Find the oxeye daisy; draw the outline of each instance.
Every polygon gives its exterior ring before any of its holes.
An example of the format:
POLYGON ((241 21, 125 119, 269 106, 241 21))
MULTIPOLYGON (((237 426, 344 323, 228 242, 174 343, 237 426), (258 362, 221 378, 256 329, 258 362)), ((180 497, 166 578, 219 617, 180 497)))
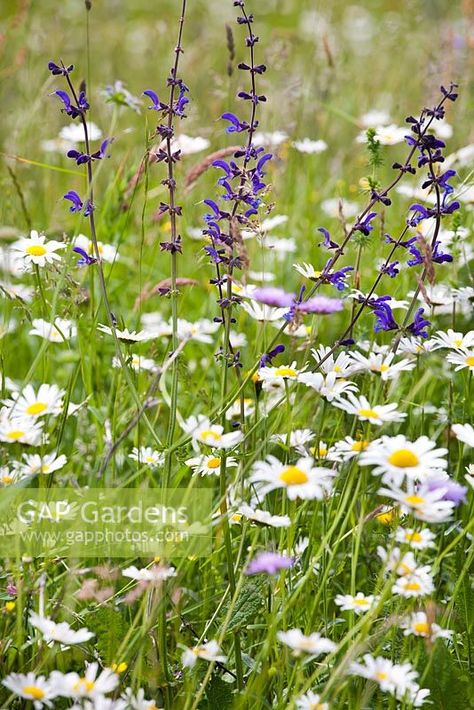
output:
MULTIPOLYGON (((226 410, 226 420, 231 421, 240 418, 241 414, 241 404, 240 400, 235 400, 230 407, 226 410)), ((244 417, 251 416, 255 413, 255 401, 250 398, 244 398, 243 403, 243 411, 244 417)))
POLYGON ((411 514, 416 518, 423 521, 431 523, 438 523, 445 522, 451 518, 456 504, 452 501, 443 499, 447 489, 442 487, 434 489, 430 489, 427 482, 418 486, 410 485, 410 481, 407 482, 408 490, 404 490, 390 483, 388 487, 379 489, 379 495, 388 497, 399 502, 402 514, 411 514))
MULTIPOLYGON (((15 467, 11 471, 7 466, 2 466, 0 469, 0 487, 7 487, 16 483, 24 478, 26 476, 20 470, 15 467)), ((16 462, 15 461, 13 465, 14 467, 16 462)))
POLYGON ((397 546, 388 551, 381 546, 377 546, 377 553, 383 562, 384 563, 385 571, 388 574, 395 571, 397 575, 402 576, 413 574, 417 568, 417 564, 414 555, 411 551, 404 553, 397 546))
POLYGON ((53 240, 46 240, 45 235, 41 234, 34 230, 32 230, 29 237, 23 237, 12 245, 12 249, 18 251, 24 262, 28 266, 32 264, 42 267, 55 261, 59 261, 61 258, 56 252, 61 249, 66 248, 66 244, 53 240))
POLYGON ((21 392, 15 393, 14 399, 4 401, 4 403, 12 412, 14 417, 24 418, 26 419, 31 418, 36 419, 43 416, 50 415, 56 416, 61 413, 65 391, 61 389, 56 385, 42 384, 39 388, 37 394, 31 385, 27 385, 21 392))
POLYGON ((255 509, 243 503, 239 505, 238 509, 240 514, 246 517, 247 519, 259 524, 277 528, 288 527, 291 525, 291 519, 286 515, 273 515, 267 511, 259 509, 255 509))
POLYGON ((155 584, 158 584, 167 579, 176 576, 176 571, 174 567, 161 565, 152 565, 154 566, 139 569, 135 566, 131 566, 123 570, 122 571, 122 575, 138 582, 147 582, 155 584))
POLYGON ((340 606, 342 611, 348 610, 353 611, 358 615, 360 615, 370 610, 378 598, 373 595, 366 596, 361 592, 357 592, 355 596, 350 594, 345 595, 339 594, 334 599, 336 605, 340 606))
POLYGON ((301 153, 316 154, 325 151, 328 147, 326 142, 320 139, 318 140, 313 140, 309 138, 302 138, 304 139, 293 141, 291 146, 301 153))
POLYGON ((182 663, 185 668, 192 668, 198 659, 201 659, 210 662, 226 663, 227 657, 221 653, 220 647, 217 641, 213 640, 192 648, 187 648, 182 655, 182 663))
POLYGON ((397 542, 403 543, 408 545, 413 549, 426 549, 431 547, 435 547, 434 541, 437 537, 427 528, 423 528, 418 530, 400 527, 396 531, 395 538, 397 542))
POLYGON ((420 636, 431 641, 441 638, 449 639, 453 636, 453 631, 441 628, 439 625, 430 620, 425 612, 421 611, 418 611, 413 613, 401 623, 401 627, 404 631, 405 636, 411 635, 420 636))
POLYGON ((275 489, 285 489, 289 499, 322 499, 332 490, 332 481, 336 473, 328 469, 314 466, 314 459, 309 457, 300 458, 295 464, 284 464, 275 457, 270 455, 263 461, 257 461, 253 466, 249 482, 257 484, 258 494, 264 496, 275 489))
POLYGON ((284 315, 288 312, 288 308, 276 308, 265 304, 261 304, 253 300, 249 301, 242 301, 240 305, 247 313, 252 318, 260 322, 267 322, 281 321, 284 315))
MULTIPOLYGON (((101 242, 97 242, 98 251, 102 260, 109 263, 113 263, 119 259, 119 255, 115 246, 109 244, 105 244, 101 242)), ((79 234, 75 239, 73 243, 73 247, 79 247, 89 255, 94 258, 96 254, 93 242, 87 237, 85 235, 79 234)))
POLYGON ((306 653, 311 656, 315 656, 331 652, 335 650, 337 646, 334 642, 327 638, 323 637, 318 633, 313 633, 308 636, 304 635, 300 629, 291 629, 287 631, 278 631, 277 636, 280 642, 290 647, 293 651, 293 655, 296 656, 306 653))
POLYGON ((265 382, 285 381, 298 381, 300 375, 304 372, 305 368, 299 369, 298 368, 295 360, 290 365, 281 365, 277 367, 268 367, 266 366, 259 369, 258 373, 261 380, 265 382))
POLYGON ((297 710, 329 710, 329 703, 320 703, 320 695, 317 694, 311 691, 308 692, 300 696, 295 699, 295 703, 297 710))
POLYGON ((142 465, 146 465, 153 469, 161 466, 164 464, 165 458, 164 453, 153 449, 152 447, 140 446, 142 447, 134 447, 129 455, 129 458, 142 465))
POLYGON ((53 703, 50 701, 60 695, 60 690, 50 679, 46 680, 44 676, 37 676, 32 671, 26 674, 11 673, 2 680, 2 684, 9 690, 19 697, 32 701, 35 708, 39 709, 45 706, 52 707, 53 703))
MULTIPOLYGON (((198 457, 194 457, 185 461, 185 464, 191 468, 194 474, 200 474, 201 476, 212 475, 219 475, 222 460, 222 456, 216 452, 215 453, 198 457)), ((238 463, 236 459, 232 457, 226 457, 226 467, 237 467, 238 463)))
POLYGON ((61 469, 67 464, 67 458, 63 455, 57 456, 56 452, 51 452, 53 453, 43 455, 33 454, 23 454, 22 461, 20 462, 16 462, 15 467, 25 475, 45 474, 49 474, 61 469))
POLYGON ((356 397, 352 393, 348 393, 347 399, 340 398, 334 401, 334 405, 350 414, 357 416, 362 421, 368 421, 376 426, 380 426, 386 422, 399 421, 403 420, 408 415, 396 411, 398 407, 397 403, 392 403, 385 405, 371 405, 365 396, 356 397))
POLYGON ((420 688, 416 681, 418 674, 413 669, 410 663, 396 664, 389 659, 381 657, 374 657, 370 654, 365 654, 363 657, 364 664, 356 662, 351 663, 349 673, 374 681, 379 685, 381 691, 390 693, 400 700, 408 695, 411 703, 418 707, 422 692, 422 699, 425 698, 428 692, 420 688))
MULTIPOLYGON (((140 355, 134 353, 131 357, 127 359, 127 363, 134 371, 138 372, 143 371, 147 371, 152 372, 158 369, 157 363, 153 359, 144 357, 140 355)), ((119 368, 122 366, 120 361, 118 357, 113 357, 112 364, 113 368, 119 368)))
POLYGON ((372 473, 383 476, 383 481, 393 481, 396 485, 400 484, 405 476, 413 480, 425 480, 434 473, 447 468, 447 461, 445 457, 448 452, 446 448, 435 448, 437 444, 425 436, 419 437, 415 442, 410 441, 403 434, 393 437, 383 436, 377 441, 369 445, 361 455, 359 461, 361 466, 374 466, 372 473))
POLYGON ((455 350, 464 350, 474 348, 474 329, 465 334, 449 329, 446 332, 442 331, 438 331, 431 339, 434 344, 435 349, 444 348, 455 350))
POLYGON ((82 676, 75 672, 63 674, 56 671, 51 672, 50 680, 53 686, 59 691, 58 694, 65 697, 78 698, 97 698, 114 690, 119 683, 119 676, 109 668, 104 668, 98 674, 99 668, 99 664, 95 662, 86 665, 85 674, 82 676))
POLYGON ((191 416, 182 424, 183 430, 191 435, 193 442, 193 446, 196 451, 199 451, 199 444, 204 444, 216 449, 223 449, 232 448, 238 444, 242 438, 242 432, 238 431, 224 433, 224 429, 222 425, 211 424, 210 420, 202 414, 197 417, 191 416))
POLYGON ((33 612, 29 615, 29 623, 36 628, 42 633, 43 637, 46 642, 57 642, 68 646, 73 644, 84 643, 92 638, 96 635, 85 628, 74 631, 67 622, 57 623, 50 619, 33 612))
POLYGON ((474 447, 474 427, 469 424, 452 424, 451 428, 455 435, 458 440, 466 444, 471 447, 474 447))
POLYGON ((431 340, 424 340, 420 338, 410 337, 403 337, 400 341, 398 349, 398 353, 405 353, 419 356, 430 352, 435 349, 435 343, 431 340))
POLYGON ((418 569, 412 574, 400 576, 396 581, 392 587, 392 593, 407 598, 417 598, 425 596, 432 593, 435 589, 431 573, 431 567, 427 565, 418 569))
POLYGON ((290 448, 294 448, 303 455, 306 453, 306 445, 315 437, 315 433, 309 429, 295 429, 290 432, 289 437, 289 443, 288 440, 288 434, 286 433, 272 435, 270 440, 278 443, 284 446, 288 444, 290 448))
POLYGON ((41 441, 42 430, 41 423, 36 421, 31 418, 9 418, 3 411, 0 417, 0 441, 7 443, 20 443, 38 447, 41 441))
POLYGON ((331 352, 331 348, 327 346, 322 345, 315 349, 311 350, 312 355, 319 367, 320 361, 324 360, 320 366, 321 371, 328 375, 332 373, 338 378, 344 378, 350 375, 354 370, 352 359, 348 353, 342 352, 335 357, 331 352))
POLYGON ((328 458, 331 460, 337 460, 347 461, 360 455, 368 447, 370 442, 368 440, 360 439, 354 439, 347 435, 344 440, 336 442, 328 458))
POLYGON ((333 461, 337 460, 333 457, 334 451, 334 447, 330 447, 324 441, 320 441, 318 445, 309 447, 309 452, 314 458, 319 459, 325 459, 333 461))
POLYGON ((41 318, 39 319, 33 319, 32 322, 33 327, 29 332, 30 335, 36 335, 49 341, 57 343, 66 342, 77 335, 77 326, 71 321, 66 319, 58 318, 55 319, 54 323, 50 323, 41 318))
POLYGON ((382 380, 387 381, 397 378, 401 372, 413 370, 417 364, 412 360, 402 359, 397 362, 392 362, 395 356, 393 352, 386 355, 379 353, 370 353, 367 357, 358 352, 353 352, 352 357, 353 369, 357 371, 368 371, 373 373, 380 374, 382 380))
POLYGON ((299 377, 299 381, 309 387, 315 390, 328 401, 332 402, 346 393, 350 393, 358 391, 357 385, 353 382, 338 378, 336 373, 332 372, 325 376, 321 373, 317 372, 303 372, 299 377))
MULTIPOLYGON (((119 341, 126 343, 133 343, 144 342, 155 337, 154 334, 144 330, 138 332, 134 331, 130 331, 126 328, 122 330, 115 328, 115 333, 119 341)), ((97 329, 101 332, 108 335, 113 335, 112 329, 108 326, 102 324, 98 324, 97 329)))
POLYGON ((449 353, 446 358, 449 363, 456 365, 455 372, 465 368, 468 368, 470 372, 474 372, 474 348, 469 350, 465 350, 458 352, 449 353))

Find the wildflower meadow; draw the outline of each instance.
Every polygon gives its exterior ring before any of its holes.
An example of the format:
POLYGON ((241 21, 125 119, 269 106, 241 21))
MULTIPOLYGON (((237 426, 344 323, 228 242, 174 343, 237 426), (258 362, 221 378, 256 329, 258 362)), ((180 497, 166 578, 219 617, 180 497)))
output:
POLYGON ((474 431, 472 413, 474 358, 474 168, 473 91, 474 3, 470 0, 390 0, 314 2, 307 0, 41 0, 2 0, 0 7, 1 182, 0 215, 0 707, 99 710, 370 710, 423 707, 444 710, 474 709, 474 431))

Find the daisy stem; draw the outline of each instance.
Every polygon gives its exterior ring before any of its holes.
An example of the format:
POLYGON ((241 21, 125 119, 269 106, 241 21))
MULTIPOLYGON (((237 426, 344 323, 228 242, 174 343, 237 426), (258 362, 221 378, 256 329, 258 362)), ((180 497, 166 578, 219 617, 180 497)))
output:
POLYGON ((38 264, 34 264, 35 278, 37 283, 38 289, 41 299, 42 304, 43 316, 45 316, 47 312, 47 304, 45 296, 42 282, 38 264))

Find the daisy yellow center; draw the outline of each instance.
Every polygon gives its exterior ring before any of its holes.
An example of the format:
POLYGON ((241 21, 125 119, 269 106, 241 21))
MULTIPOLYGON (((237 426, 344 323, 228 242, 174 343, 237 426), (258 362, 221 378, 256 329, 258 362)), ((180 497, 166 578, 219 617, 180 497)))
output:
POLYGON ((351 446, 351 450, 355 452, 360 452, 364 450, 368 445, 369 442, 365 440, 361 440, 363 441, 358 441, 354 442, 351 446))
POLYGON ((43 256, 47 253, 47 249, 44 246, 40 245, 33 245, 26 247, 26 251, 29 255, 38 257, 43 256))
POLYGON ((463 339, 456 339, 455 341, 454 339, 454 344, 456 347, 460 347, 463 343, 463 339))
POLYGON ((25 435, 25 432, 21 430, 15 430, 8 432, 7 437, 7 438, 13 441, 20 439, 25 435))
POLYGON ((316 278, 319 278, 321 276, 322 272, 320 271, 314 271, 313 274, 316 278))
POLYGON ((411 505, 417 505, 421 504, 425 502, 425 499, 419 495, 413 494, 414 495, 410 495, 405 498, 406 503, 410 504, 411 505))
POLYGON ((41 700, 45 697, 45 693, 42 689, 37 686, 33 685, 29 685, 22 688, 22 692, 30 697, 35 700, 41 700))
POLYGON ((43 402, 35 402, 35 403, 28 406, 26 410, 27 414, 33 415, 37 415, 43 413, 47 408, 47 404, 43 402))
POLYGON ((420 542, 422 539, 422 535, 418 532, 414 532, 412 533, 406 533, 405 536, 405 540, 408 542, 420 542))
POLYGON ((300 468, 296 466, 287 466, 279 476, 280 480, 284 482, 288 486, 296 485, 300 485, 308 482, 309 480, 308 475, 300 468))
POLYGON ((411 591, 417 591, 421 589, 421 585, 417 582, 410 582, 405 585, 405 589, 411 591))
POLYGON ((206 430, 202 432, 201 431, 200 438, 203 439, 211 438, 215 440, 217 440, 216 441, 221 439, 222 438, 221 434, 218 433, 211 430, 206 430))
POLYGON ((82 677, 84 678, 80 678, 78 682, 74 685, 74 689, 79 691, 83 691, 90 692, 94 689, 95 685, 96 684, 92 681, 87 679, 88 678, 82 677))
POLYGON ((320 457, 324 457, 327 455, 328 451, 327 447, 320 445, 319 448, 319 455, 320 457))
POLYGON ((336 365, 335 365, 333 369, 333 370, 335 373, 339 373, 343 370, 342 369, 340 366, 336 365))
POLYGON ((414 629, 416 633, 427 635, 429 634, 429 627, 428 623, 424 622, 418 622, 413 625, 413 629, 414 629))
POLYGON ((382 681, 386 680, 388 678, 388 674, 385 672, 380 671, 375 674, 377 680, 382 681))
POLYGON ((379 371, 381 372, 385 372, 389 370, 389 365, 383 364, 381 366, 380 364, 379 371))
POLYGON ((153 463, 154 461, 154 457, 152 456, 147 456, 145 459, 146 462, 149 463, 153 463))
POLYGON ((401 468, 407 468, 414 467, 418 465, 420 461, 416 454, 411 451, 407 449, 400 449, 395 451, 389 456, 388 461, 391 465, 401 468))
POLYGON ((474 356, 468 356, 465 361, 468 366, 474 366, 474 356))
POLYGON ((294 368, 288 367, 283 366, 276 369, 275 374, 276 376, 285 377, 295 377, 297 376, 297 372, 294 368))
POLYGON ((358 605, 359 606, 366 606, 368 603, 367 599, 363 598, 358 598, 360 599, 355 599, 353 600, 354 604, 358 605))
POLYGON ((379 419, 379 415, 375 410, 371 409, 363 409, 363 408, 358 410, 358 415, 362 417, 379 419))
POLYGON ((214 457, 209 459, 207 463, 207 467, 211 469, 216 469, 220 466, 221 460, 219 457, 214 457))
POLYGON ((309 710, 323 710, 323 704, 319 703, 314 703, 309 706, 309 710))
POLYGON ((46 464, 45 464, 41 466, 41 473, 45 474, 49 472, 50 470, 50 465, 46 464))
POLYGON ((12 483, 13 479, 12 476, 8 475, 4 475, 1 479, 1 481, 4 485, 8 485, 12 483))

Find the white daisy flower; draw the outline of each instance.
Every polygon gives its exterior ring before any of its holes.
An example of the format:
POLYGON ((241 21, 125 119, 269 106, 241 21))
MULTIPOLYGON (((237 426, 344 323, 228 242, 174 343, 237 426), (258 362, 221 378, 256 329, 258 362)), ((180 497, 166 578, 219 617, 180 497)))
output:
POLYGON ((381 110, 373 109, 359 117, 359 121, 362 126, 368 128, 377 128, 382 127, 390 123, 390 117, 389 113, 385 110, 381 110))
POLYGON ((347 461, 361 454, 368 446, 370 442, 367 440, 357 440, 347 435, 344 440, 339 441, 335 443, 330 456, 329 455, 330 460, 338 460, 347 461))
POLYGON ((323 152, 328 149, 327 143, 323 140, 312 140, 308 138, 303 138, 305 139, 294 141, 292 143, 292 147, 294 147, 298 152, 310 154, 317 154, 323 152))
POLYGON ((161 565, 154 565, 154 566, 139 569, 135 566, 131 566, 123 570, 122 571, 122 575, 132 579, 135 581, 143 581, 153 583, 158 583, 175 576, 177 573, 174 567, 170 567, 161 565))
MULTIPOLYGON (((230 421, 235 420, 240 418, 241 414, 241 403, 240 399, 236 399, 232 404, 226 411, 226 420, 230 421)), ((250 398, 244 398, 243 403, 244 417, 252 416, 255 412, 255 401, 250 398)))
POLYGON ((219 645, 217 641, 213 640, 193 648, 187 648, 182 655, 182 663, 185 668, 193 668, 198 658, 210 662, 226 663, 227 657, 221 653, 219 645))
POLYGON ((423 637, 433 641, 439 638, 452 639, 453 631, 441 628, 439 625, 429 620, 427 614, 421 610, 413 613, 401 623, 401 627, 404 631, 404 636, 413 635, 423 637))
POLYGON ((396 541, 404 544, 408 544, 411 548, 416 550, 421 549, 425 549, 435 547, 434 541, 437 537, 427 528, 417 529, 399 527, 396 531, 395 536, 396 541))
POLYGON ((60 261, 61 257, 56 253, 58 250, 66 248, 66 244, 53 240, 46 241, 45 235, 41 234, 34 230, 32 230, 29 237, 22 237, 12 245, 12 249, 18 251, 26 266, 33 264, 42 267, 55 261, 60 261))
POLYGON ((316 349, 312 348, 311 352, 313 357, 318 365, 323 360, 325 361, 320 365, 320 369, 326 374, 333 374, 340 378, 344 378, 352 374, 354 370, 352 359, 348 353, 342 352, 335 357, 333 353, 329 355, 331 348, 327 346, 321 345, 316 349))
POLYGON ((26 419, 10 418, 3 412, 0 416, 0 441, 7 443, 20 443, 34 446, 38 446, 41 442, 41 438, 42 432, 41 423, 30 418, 26 419))
POLYGON ((290 365, 281 365, 277 367, 267 366, 263 367, 258 370, 259 379, 265 382, 285 381, 283 380, 292 381, 298 381, 306 366, 301 369, 298 369, 295 360, 290 365))
POLYGON ((382 657, 374 657, 370 654, 363 655, 364 665, 357 662, 351 663, 349 673, 374 681, 378 684, 382 692, 387 692, 401 699, 408 693, 413 697, 421 690, 415 681, 418 675, 413 669, 410 663, 398 664, 394 664, 390 659, 386 659, 382 657))
POLYGON ((455 372, 465 368, 468 368, 470 372, 474 372, 474 349, 466 350, 458 353, 458 352, 449 353, 446 358, 449 363, 456 365, 455 372))
POLYGON ((33 327, 29 332, 30 335, 36 335, 49 341, 57 343, 66 342, 77 335, 77 328, 74 322, 66 319, 58 318, 55 319, 54 323, 50 323, 40 318, 38 319, 33 319, 32 322, 33 327))
POLYGON ((446 457, 448 450, 444 448, 435 448, 437 444, 425 436, 419 437, 415 442, 410 441, 403 435, 398 435, 394 437, 383 436, 375 443, 370 444, 360 457, 360 466, 374 466, 372 473, 383 476, 383 482, 393 481, 396 485, 400 484, 405 476, 412 480, 424 481, 431 475, 447 468, 447 462, 446 457))
POLYGON ((272 132, 257 132, 253 137, 253 144, 258 147, 262 146, 266 146, 277 147, 287 140, 288 137, 286 133, 282 131, 276 131, 272 132))
POLYGON ((421 484, 415 487, 409 479, 407 483, 408 490, 406 491, 392 484, 387 488, 382 488, 378 491, 379 495, 385 496, 397 501, 400 505, 402 514, 411 514, 418 519, 430 523, 441 523, 450 520, 455 506, 454 502, 449 500, 442 500, 446 492, 445 488, 439 488, 432 490, 429 489, 429 484, 421 484))
POLYGON ((57 456, 56 452, 52 452, 52 453, 41 456, 37 454, 23 454, 22 461, 20 462, 16 462, 15 467, 25 475, 50 474, 63 468, 67 462, 67 458, 63 455, 57 456))
POLYGON ((296 250, 296 241, 291 238, 283 238, 270 235, 266 235, 261 238, 262 245, 274 253, 279 261, 283 261, 288 254, 293 254, 296 250))
POLYGON ((300 696, 295 699, 295 703, 297 710, 329 710, 329 703, 320 703, 320 696, 312 691, 308 691, 308 692, 300 696))
POLYGON ((10 299, 18 299, 26 303, 30 303, 33 299, 34 295, 34 290, 32 287, 21 284, 14 284, 1 281, 0 284, 0 295, 1 295, 10 299))
MULTIPOLYGON (((62 128, 59 133, 60 138, 68 143, 75 144, 85 142, 85 133, 82 123, 74 124, 73 122, 62 128)), ((87 122, 87 127, 89 140, 94 141, 100 139, 102 136, 102 132, 94 122, 87 122)))
POLYGON ((142 465, 146 464, 151 468, 157 468, 164 465, 165 459, 164 453, 153 449, 152 447, 140 446, 142 447, 133 447, 132 452, 128 455, 131 459, 142 465))
POLYGON ((13 462, 14 468, 11 470, 5 466, 0 467, 0 487, 6 487, 14 484, 20 481, 26 477, 16 466, 19 462, 13 462))
POLYGON ((474 347, 474 329, 465 334, 449 329, 445 332, 443 331, 439 331, 432 337, 432 341, 436 344, 434 349, 441 348, 446 348, 456 350, 465 350, 474 347))
MULTIPOLYGON (((115 246, 101 242, 97 242, 97 246, 99 254, 102 260, 108 263, 113 263, 119 259, 118 249, 115 246)), ((74 238, 73 247, 79 247, 89 255, 94 258, 96 254, 93 241, 83 234, 79 234, 74 238)))
POLYGON ((357 397, 349 392, 346 399, 336 399, 333 405, 351 414, 356 416, 362 421, 368 421, 376 426, 380 426, 387 422, 394 422, 401 421, 408 415, 396 411, 398 407, 397 403, 392 403, 385 405, 371 405, 367 399, 363 396, 357 397))
POLYGON ((425 596, 432 593, 435 588, 431 574, 431 567, 428 565, 415 569, 415 573, 401 576, 400 575, 392 587, 392 593, 407 598, 417 598, 425 596))
POLYGON ((466 444, 471 447, 474 447, 474 427, 469 424, 452 424, 451 428, 458 440, 466 444))
POLYGON ((417 563, 412 551, 402 553, 401 549, 397 547, 393 548, 388 551, 381 546, 377 546, 377 553, 384 564, 385 572, 389 574, 394 571, 400 576, 412 575, 417 569, 417 563))
MULTIPOLYGON (((142 356, 134 353, 131 358, 127 359, 127 362, 132 369, 137 372, 144 371, 148 371, 152 372, 158 369, 157 363, 153 359, 142 356)), ((112 364, 113 368, 120 368, 121 366, 120 360, 116 357, 113 357, 112 364)))
POLYGON ((61 413, 63 405, 63 397, 66 392, 55 385, 42 384, 39 388, 37 394, 31 385, 27 385, 21 392, 14 393, 14 398, 3 402, 11 411, 13 417, 38 419, 40 417, 49 415, 56 416, 61 413))
POLYGON ((287 631, 278 631, 277 636, 278 640, 292 649, 294 657, 306 653, 311 656, 316 656, 322 654, 330 653, 335 650, 337 646, 334 642, 327 638, 323 637, 318 633, 313 633, 308 636, 304 635, 300 629, 291 629, 287 631))
POLYGON ((86 665, 84 676, 80 676, 78 673, 74 672, 63 674, 57 671, 53 671, 50 676, 51 683, 61 696, 75 698, 91 698, 95 699, 114 690, 119 685, 119 676, 109 668, 104 668, 98 675, 99 665, 95 662, 86 665))
POLYGON ((198 417, 192 416, 183 422, 182 427, 184 431, 191 435, 194 449, 199 452, 199 444, 204 444, 213 448, 220 449, 232 448, 238 444, 242 439, 242 432, 238 431, 225 433, 222 425, 211 424, 210 420, 206 417, 202 415, 198 415, 198 417))
POLYGON ((370 353, 367 357, 358 352, 352 353, 352 364, 355 371, 366 371, 380 374, 382 380, 387 381, 397 378, 402 371, 410 371, 416 367, 416 363, 411 360, 406 359, 402 359, 394 363, 393 360, 396 354, 392 353, 385 355, 381 353, 370 353))
POLYGON ((33 612, 29 616, 29 623, 41 632, 46 643, 55 642, 69 646, 74 644, 83 643, 93 638, 95 634, 91 632, 86 628, 79 629, 78 631, 73 630, 67 622, 57 623, 50 619, 33 612))
MULTIPOLYGON (((196 457, 186 460, 184 463, 192 469, 194 474, 200 474, 201 476, 210 475, 219 475, 222 458, 219 454, 215 453, 214 454, 196 457)), ((237 467, 238 463, 236 459, 232 457, 226 457, 226 467, 237 467)))
MULTIPOLYGON (((392 297, 386 301, 392 310, 396 309, 400 309, 407 310, 409 302, 406 300, 396 300, 392 297)), ((359 301, 367 300, 369 298, 369 294, 365 294, 358 289, 354 289, 348 294, 348 298, 350 298, 359 301)), ((378 300, 379 296, 375 293, 370 293, 370 299, 378 300)), ((379 346, 381 352, 382 351, 388 352, 389 346, 379 346), (383 351, 381 348, 385 348, 383 351)), ((371 344, 374 351, 376 351, 377 345, 375 344, 371 344)))
MULTIPOLYGON (((299 376, 299 381, 309 387, 317 391, 321 396, 325 397, 327 401, 332 402, 346 393, 350 393, 358 391, 357 385, 353 382, 344 380, 343 378, 339 379, 337 373, 332 372, 325 376, 319 372, 304 372, 299 376)), ((335 406, 338 406, 335 401, 335 406)))
MULTIPOLYGON (((317 434, 309 429, 297 429, 290 432, 289 441, 289 447, 294 448, 304 456, 306 452, 306 446, 317 434)), ((279 443, 286 447, 288 440, 288 435, 286 432, 281 434, 276 434, 271 436, 270 441, 279 443)))
POLYGON ((127 688, 121 697, 125 700, 125 706, 126 710, 164 710, 157 707, 155 701, 146 699, 144 690, 140 687, 135 695, 133 693, 131 688, 127 688))
POLYGON ((49 707, 53 707, 52 700, 60 695, 60 691, 50 679, 46 680, 44 676, 37 676, 32 671, 26 674, 11 673, 2 680, 2 684, 9 690, 16 695, 20 697, 33 702, 34 707, 38 710, 45 706, 49 707))
POLYGON ((183 319, 178 319, 178 328, 177 335, 180 340, 193 339, 194 341, 209 344, 214 343, 214 338, 210 336, 215 334, 219 328, 219 324, 211 320, 203 318, 194 322, 190 322, 183 319))
MULTIPOLYGON (((143 342, 153 339, 155 335, 147 331, 142 330, 138 332, 134 331, 130 331, 126 328, 122 330, 115 328, 115 334, 119 340, 126 343, 143 342)), ((112 329, 108 326, 101 324, 99 324, 96 329, 107 335, 113 335, 112 329)))
POLYGON ((183 133, 172 138, 171 146, 173 151, 179 150, 182 155, 191 155, 200 152, 209 148, 210 144, 209 140, 200 136, 192 137, 183 133))
POLYGON ((435 348, 435 343, 431 340, 425 340, 420 338, 410 337, 402 337, 399 343, 398 352, 410 354, 418 356, 433 351, 435 348))
POLYGON ((248 519, 259 524, 277 528, 288 527, 292 524, 289 516, 285 515, 281 516, 277 515, 273 515, 266 511, 259 509, 253 508, 244 503, 238 507, 239 513, 248 519))
MULTIPOLYGON (((374 138, 382 145, 386 145, 388 146, 403 143, 407 134, 409 134, 409 130, 404 127, 400 127, 395 124, 391 124, 386 126, 378 126, 375 130, 374 138)), ((367 143, 367 135, 366 131, 362 131, 355 140, 359 143, 367 143)))
POLYGON ((275 274, 269 271, 255 271, 249 270, 248 274, 251 279, 257 281, 264 283, 269 283, 275 281, 276 277, 275 274))
POLYGON ((284 315, 288 312, 288 308, 278 308, 259 303, 253 300, 251 301, 243 301, 240 305, 247 314, 259 322, 265 322, 267 321, 272 322, 281 321, 284 315))
POLYGON ((342 612, 347 610, 354 611, 358 616, 370 610, 379 598, 372 595, 365 595, 361 592, 357 592, 356 595, 346 594, 348 595, 337 594, 334 600, 336 605, 340 606, 342 612))
POLYGON ((330 447, 325 441, 320 440, 318 446, 312 446, 308 448, 309 452, 314 458, 319 459, 326 459, 332 461, 338 460, 334 456, 334 447, 330 447))
POLYGON ((315 467, 313 459, 308 457, 300 458, 296 464, 284 464, 275 457, 270 455, 263 461, 254 462, 249 482, 259 484, 258 489, 259 495, 265 496, 270 492, 277 489, 285 489, 289 499, 322 499, 332 490, 332 480, 336 474, 334 471, 320 467, 315 467))

